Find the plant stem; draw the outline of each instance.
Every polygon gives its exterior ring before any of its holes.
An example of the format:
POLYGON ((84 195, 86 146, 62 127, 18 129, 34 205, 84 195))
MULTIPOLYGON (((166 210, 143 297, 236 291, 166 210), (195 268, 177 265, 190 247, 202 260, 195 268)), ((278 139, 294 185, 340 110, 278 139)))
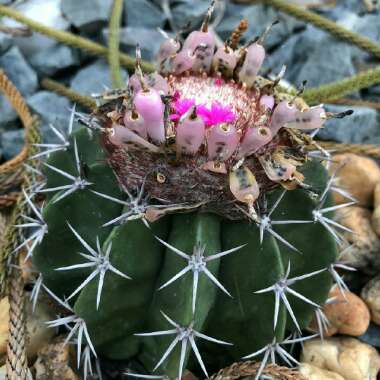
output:
POLYGON ((306 90, 302 96, 305 101, 310 104, 326 103, 330 101, 336 100, 356 91, 369 87, 378 83, 380 83, 380 66, 378 68, 362 72, 354 76, 342 80, 306 90))
POLYGON ((333 99, 332 104, 345 105, 360 107, 372 108, 376 110, 380 111, 380 104, 379 102, 375 102, 363 100, 354 99, 346 98, 340 98, 342 99, 334 100, 333 99))
MULTIPOLYGON (((21 13, 7 6, 0 5, 0 16, 7 16, 27 26, 34 31, 38 32, 62 43, 77 48, 85 50, 90 53, 97 56, 107 57, 108 53, 108 48, 102 45, 85 38, 72 34, 72 33, 52 28, 26 17, 21 13)), ((135 59, 124 53, 120 53, 120 63, 127 68, 133 70, 135 65, 135 59)), ((154 66, 148 62, 142 61, 142 69, 147 72, 151 72, 154 71, 154 66)))
POLYGON ((120 53, 119 46, 120 26, 123 7, 123 0, 114 0, 110 20, 109 25, 108 56, 108 60, 110 67, 112 84, 114 88, 120 88, 124 86, 122 75, 120 68, 120 53))

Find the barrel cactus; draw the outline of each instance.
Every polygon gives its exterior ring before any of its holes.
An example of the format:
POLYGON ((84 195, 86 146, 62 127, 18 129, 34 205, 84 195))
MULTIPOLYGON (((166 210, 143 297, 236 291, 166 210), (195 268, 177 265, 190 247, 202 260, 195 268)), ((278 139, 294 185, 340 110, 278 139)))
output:
POLYGON ((279 85, 282 73, 272 80, 257 76, 265 57, 264 35, 240 47, 239 40, 244 24, 240 25, 224 45, 217 47, 212 33, 208 28, 212 5, 199 31, 194 31, 181 43, 179 37, 166 39, 157 55, 157 73, 145 74, 141 71, 139 49, 136 55, 136 69, 126 88, 101 94, 97 111, 89 116, 73 112, 68 133, 54 129, 61 143, 40 146, 41 150, 34 158, 46 158, 36 176, 44 175, 45 183, 37 183, 25 195, 34 215, 26 217, 24 227, 32 231, 23 244, 40 274, 32 294, 35 302, 42 288, 62 305, 62 316, 48 325, 69 327, 68 340, 75 340, 78 348, 78 366, 83 359, 85 368, 90 369, 91 355, 117 360, 134 360, 143 375, 181 379, 184 369, 189 368, 208 377, 211 372, 243 358, 263 360, 257 378, 268 361, 280 360, 290 365, 298 363, 287 350, 291 343, 301 341, 300 334, 316 315, 322 330, 325 322, 321 309, 334 279, 341 285, 336 262, 342 226, 332 217, 333 210, 347 205, 332 205, 331 190, 338 190, 322 164, 327 154, 312 138, 329 117, 342 117, 325 112, 322 106, 308 108, 297 92, 287 93, 279 85), (41 210, 34 201, 37 192, 47 200, 41 210), (75 116, 86 126, 72 133, 75 116))

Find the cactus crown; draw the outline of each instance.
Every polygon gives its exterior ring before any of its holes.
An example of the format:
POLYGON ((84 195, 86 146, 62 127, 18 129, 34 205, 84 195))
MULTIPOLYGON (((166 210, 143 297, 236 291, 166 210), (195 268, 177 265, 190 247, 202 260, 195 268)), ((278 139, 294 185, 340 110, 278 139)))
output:
MULTIPOLYGON (((34 305, 42 288, 61 305, 63 316, 48 323, 53 327, 70 326, 68 340, 76 339, 78 366, 82 363, 86 372, 91 366, 92 355, 120 359, 136 360, 148 374, 147 378, 165 377, 181 379, 185 367, 199 369, 208 377, 208 368, 215 370, 238 359, 263 358, 257 379, 268 361, 275 362, 277 356, 288 365, 297 364, 286 347, 305 338, 285 337, 286 332, 299 334, 315 315, 322 335, 326 321, 321 308, 331 285, 330 274, 341 288, 344 284, 336 271, 337 246, 344 243, 338 231, 345 228, 333 219, 332 211, 350 204, 334 206, 329 193, 336 187, 319 161, 329 161, 329 155, 312 139, 328 118, 346 116, 327 114, 321 106, 309 108, 300 97, 302 90, 291 95, 284 93, 279 85, 284 69, 273 81, 257 76, 265 57, 264 40, 272 25, 262 35, 239 48, 239 40, 247 25, 243 21, 224 45, 217 47, 208 25, 214 6, 213 2, 199 31, 194 31, 181 43, 178 36, 164 40, 157 57, 157 73, 147 75, 141 72, 139 47, 136 56, 136 69, 126 88, 101 94, 96 112, 89 116, 72 111, 67 134, 52 128, 61 142, 40 147, 45 149, 32 158, 48 157, 41 171, 33 169, 38 181, 25 197, 34 216, 25 216, 26 222, 19 226, 33 231, 17 249, 26 247, 40 273, 32 294, 34 305), (43 210, 37 207, 31 198, 38 192, 49 200, 43 210), (75 116, 87 127, 71 133, 75 116)), ((138 376, 131 370, 128 375, 138 376)))

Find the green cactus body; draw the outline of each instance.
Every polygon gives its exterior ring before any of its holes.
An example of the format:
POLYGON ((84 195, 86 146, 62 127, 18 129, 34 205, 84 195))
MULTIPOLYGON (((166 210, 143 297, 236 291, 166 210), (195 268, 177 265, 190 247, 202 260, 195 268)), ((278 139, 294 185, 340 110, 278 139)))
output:
POLYGON ((93 281, 82 291, 74 306, 77 315, 85 319, 90 333, 99 352, 116 359, 130 358, 137 354, 141 340, 133 335, 143 327, 148 319, 148 309, 151 304, 156 285, 156 281, 162 265, 164 248, 154 237, 153 233, 165 240, 169 229, 169 220, 165 219, 155 223, 150 232, 140 221, 132 221, 124 225, 116 227, 110 233, 105 244, 112 242, 111 261, 116 268, 131 277, 129 281, 112 273, 106 274, 100 307, 96 310, 97 282, 93 281))
MULTIPOLYGON (((167 330, 172 328, 161 312, 182 326, 192 326, 194 330, 234 345, 221 345, 194 338, 207 366, 214 369, 235 361, 269 343, 275 338, 280 341, 285 336, 286 327, 291 332, 295 327, 284 306, 280 305, 276 330, 273 325, 274 297, 272 293, 258 294, 254 292, 272 285, 284 274, 290 261, 291 277, 323 268, 336 259, 337 252, 334 241, 327 231, 314 223, 278 226, 278 233, 301 251, 294 252, 266 232, 260 245, 259 229, 253 223, 242 221, 229 221, 213 214, 198 212, 167 216, 147 227, 139 220, 133 220, 116 227, 101 227, 109 220, 124 212, 121 205, 97 196, 88 189, 80 190, 56 203, 59 191, 50 200, 43 212, 50 231, 34 253, 34 263, 43 275, 45 284, 60 296, 67 296, 86 279, 90 271, 85 269, 57 272, 57 268, 81 263, 79 254, 83 248, 68 226, 68 221, 88 243, 95 248, 97 235, 104 247, 112 243, 110 261, 115 268, 132 278, 129 280, 109 272, 105 274, 100 304, 96 309, 98 281, 92 280, 81 291, 74 304, 75 313, 85 320, 93 343, 98 353, 113 359, 130 359, 136 357, 151 371, 173 340, 173 335, 149 337, 139 337, 136 333, 167 330), (155 236, 189 255, 193 254, 194 247, 205 248, 204 257, 240 246, 244 246, 232 253, 207 263, 207 268, 232 296, 227 295, 203 273, 199 273, 196 302, 196 314, 192 311, 194 274, 191 270, 161 290, 159 288, 187 266, 188 262, 161 244, 155 236)), ((289 219, 309 220, 316 203, 303 189, 286 193, 275 213, 281 220, 285 214, 289 219)), ((109 167, 104 164, 89 164, 87 169, 89 181, 95 183, 91 189, 117 197, 122 195, 109 167)), ((326 272, 296 284, 294 288, 319 305, 325 300, 331 283, 326 272)), ((179 343, 156 372, 175 378, 178 374, 178 364, 181 354, 181 346, 179 343)), ((289 295, 289 299, 301 327, 307 326, 315 308, 289 295)), ((326 173, 320 164, 309 161, 304 170, 307 179, 312 172, 315 187, 324 188, 327 180, 326 173)), ((73 152, 67 151, 52 155, 49 161, 55 165, 70 162, 73 152)), ((80 144, 86 144, 87 137, 82 129, 73 135, 80 144)), ((184 363, 196 367, 188 349, 184 363)), ((280 192, 274 189, 268 196, 269 201, 277 199, 280 192)))
MULTIPOLYGON (((116 204, 111 204, 105 200, 100 199, 90 191, 85 189, 55 203, 55 199, 61 195, 57 193, 49 202, 44 211, 44 218, 50 229, 34 258, 34 264, 43 272, 45 284, 59 295, 68 295, 83 281, 83 277, 90 272, 86 268, 76 271, 58 271, 57 268, 76 264, 83 261, 78 253, 82 251, 82 247, 67 225, 68 221, 90 244, 95 245, 97 236, 102 243, 111 232, 112 227, 100 227, 107 221, 120 214, 122 207, 116 204)), ((88 174, 88 179, 94 183, 93 190, 105 191, 116 196, 121 196, 120 191, 114 178, 107 166, 96 164, 89 167, 88 174), (101 182, 96 180, 102 178, 101 182)))

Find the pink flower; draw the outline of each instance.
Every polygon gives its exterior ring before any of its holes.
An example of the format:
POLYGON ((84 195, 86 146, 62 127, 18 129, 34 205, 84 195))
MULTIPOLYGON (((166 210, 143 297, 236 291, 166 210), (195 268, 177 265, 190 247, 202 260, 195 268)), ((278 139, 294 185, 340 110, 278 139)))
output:
POLYGON ((195 100, 191 99, 186 99, 180 100, 182 99, 177 98, 174 103, 174 107, 175 113, 171 114, 170 116, 170 120, 174 121, 178 121, 181 117, 184 114, 195 104, 195 100))
MULTIPOLYGON (((211 126, 222 123, 230 123, 235 121, 236 117, 232 110, 228 106, 224 106, 217 102, 214 102, 211 107, 211 109, 207 108, 204 104, 200 104, 196 106, 197 115, 201 117, 204 121, 206 126, 210 127, 211 126)), ((173 99, 172 106, 175 112, 170 115, 170 120, 176 122, 192 107, 196 104, 194 99, 179 99, 179 93, 175 93, 173 99)))
POLYGON ((224 80, 221 78, 217 78, 216 80, 215 78, 214 84, 217 86, 222 86, 224 84, 224 80))
POLYGON ((204 121, 206 126, 212 126, 217 124, 226 123, 230 123, 235 122, 236 116, 231 109, 227 105, 226 107, 217 102, 214 102, 211 107, 211 110, 203 105, 197 106, 197 114, 202 117, 204 121))

